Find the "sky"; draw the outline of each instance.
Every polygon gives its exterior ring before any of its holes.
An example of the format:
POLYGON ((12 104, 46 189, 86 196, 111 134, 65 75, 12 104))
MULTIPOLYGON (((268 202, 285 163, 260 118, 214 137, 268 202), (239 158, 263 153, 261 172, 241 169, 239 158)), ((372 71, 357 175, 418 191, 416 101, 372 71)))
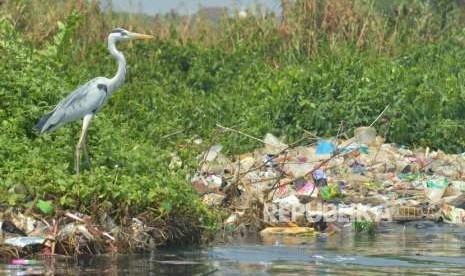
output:
POLYGON ((168 12, 173 9, 182 14, 191 14, 196 12, 199 7, 237 7, 242 8, 252 6, 255 4, 259 4, 266 7, 271 10, 278 11, 280 7, 280 0, 202 0, 102 0, 105 3, 111 2, 115 11, 140 12, 149 14, 164 13, 168 12))

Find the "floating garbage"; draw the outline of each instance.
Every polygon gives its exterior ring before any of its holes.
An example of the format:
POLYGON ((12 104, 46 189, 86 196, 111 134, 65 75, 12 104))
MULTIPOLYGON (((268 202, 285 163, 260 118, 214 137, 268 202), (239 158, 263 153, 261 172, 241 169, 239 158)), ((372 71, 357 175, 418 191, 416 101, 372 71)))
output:
MULTIPOLYGON (((441 219, 449 223, 465 223, 465 179, 465 155, 446 154, 441 151, 432 151, 428 148, 410 149, 393 144, 384 143, 384 139, 378 136, 373 126, 356 128, 352 139, 321 139, 307 146, 289 145, 271 134, 265 134, 263 147, 242 155, 236 160, 221 155, 223 167, 205 171, 206 167, 218 164, 217 160, 206 161, 199 170, 207 176, 217 175, 216 187, 220 184, 219 177, 230 187, 235 187, 240 193, 226 195, 216 192, 204 193, 204 202, 211 206, 220 206, 231 210, 231 215, 224 221, 226 225, 240 224, 244 220, 250 220, 250 216, 238 216, 236 211, 254 210, 255 220, 261 222, 261 227, 266 229, 263 233, 284 233, 298 229, 287 230, 287 224, 292 223, 299 227, 319 226, 323 222, 350 222, 357 226, 359 230, 373 222, 386 221, 402 222, 420 220, 437 221, 441 219)), ((192 182, 195 187, 199 181, 194 178, 192 182)))
POLYGON ((260 235, 264 236, 271 235, 307 235, 312 234, 315 232, 313 228, 305 227, 292 226, 290 227, 268 227, 264 229, 260 232, 260 235))

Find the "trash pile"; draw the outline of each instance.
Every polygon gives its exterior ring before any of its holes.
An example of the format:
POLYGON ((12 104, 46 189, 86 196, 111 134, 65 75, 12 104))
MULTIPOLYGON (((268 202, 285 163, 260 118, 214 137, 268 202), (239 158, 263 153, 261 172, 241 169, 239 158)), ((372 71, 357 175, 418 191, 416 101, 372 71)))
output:
POLYGON ((254 226, 259 230, 269 226, 284 226, 290 224, 301 227, 311 226, 316 227, 320 222, 385 221, 403 221, 422 220, 443 221, 447 223, 465 223, 465 155, 447 154, 441 151, 432 151, 428 148, 411 150, 394 144, 387 144, 382 137, 378 136, 375 127, 360 127, 355 130, 354 137, 347 139, 317 139, 314 143, 307 145, 287 145, 269 133, 262 140, 264 147, 231 160, 221 153, 222 145, 213 145, 202 156, 198 173, 191 179, 193 187, 201 194, 205 203, 213 207, 223 207, 230 211, 230 215, 224 222, 225 228, 236 229, 240 226, 254 226))
POLYGON ((54 218, 48 221, 40 214, 30 212, 21 212, 11 208, 0 213, 0 259, 4 261, 14 258, 23 258, 37 254, 45 256, 59 255, 74 256, 85 254, 96 255, 108 253, 132 252, 140 250, 150 250, 162 242, 161 239, 168 233, 162 233, 161 227, 150 226, 140 218, 132 218, 123 223, 117 225, 112 218, 104 213, 96 219, 76 212, 56 212, 54 218))

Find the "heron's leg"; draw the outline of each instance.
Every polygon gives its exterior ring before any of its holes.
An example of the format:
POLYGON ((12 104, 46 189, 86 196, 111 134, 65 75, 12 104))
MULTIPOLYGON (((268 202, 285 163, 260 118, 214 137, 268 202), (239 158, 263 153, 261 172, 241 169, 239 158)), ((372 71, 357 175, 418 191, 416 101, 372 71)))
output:
POLYGON ((76 173, 79 178, 80 157, 80 151, 83 147, 85 142, 85 137, 91 120, 93 116, 94 115, 85 115, 83 119, 83 124, 81 132, 80 138, 76 146, 76 163, 75 165, 76 169, 76 173))
MULTIPOLYGON (((75 169, 77 177, 79 178, 80 162, 80 143, 78 142, 77 146, 76 144, 75 159, 75 169)), ((79 136, 82 136, 83 131, 81 128, 81 135, 79 136)))
POLYGON ((91 161, 90 158, 87 144, 86 140, 84 140, 83 149, 84 156, 88 164, 90 170, 92 171, 91 161))

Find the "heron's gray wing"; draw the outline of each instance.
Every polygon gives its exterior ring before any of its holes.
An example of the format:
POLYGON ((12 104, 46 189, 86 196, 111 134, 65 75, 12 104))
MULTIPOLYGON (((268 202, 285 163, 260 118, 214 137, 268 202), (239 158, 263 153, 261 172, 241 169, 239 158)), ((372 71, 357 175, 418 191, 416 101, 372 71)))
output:
POLYGON ((104 78, 96 78, 81 86, 57 104, 53 111, 42 118, 36 126, 36 129, 41 132, 52 131, 69 122, 77 120, 88 114, 91 114, 97 111, 104 103, 107 93, 107 80, 104 78))

